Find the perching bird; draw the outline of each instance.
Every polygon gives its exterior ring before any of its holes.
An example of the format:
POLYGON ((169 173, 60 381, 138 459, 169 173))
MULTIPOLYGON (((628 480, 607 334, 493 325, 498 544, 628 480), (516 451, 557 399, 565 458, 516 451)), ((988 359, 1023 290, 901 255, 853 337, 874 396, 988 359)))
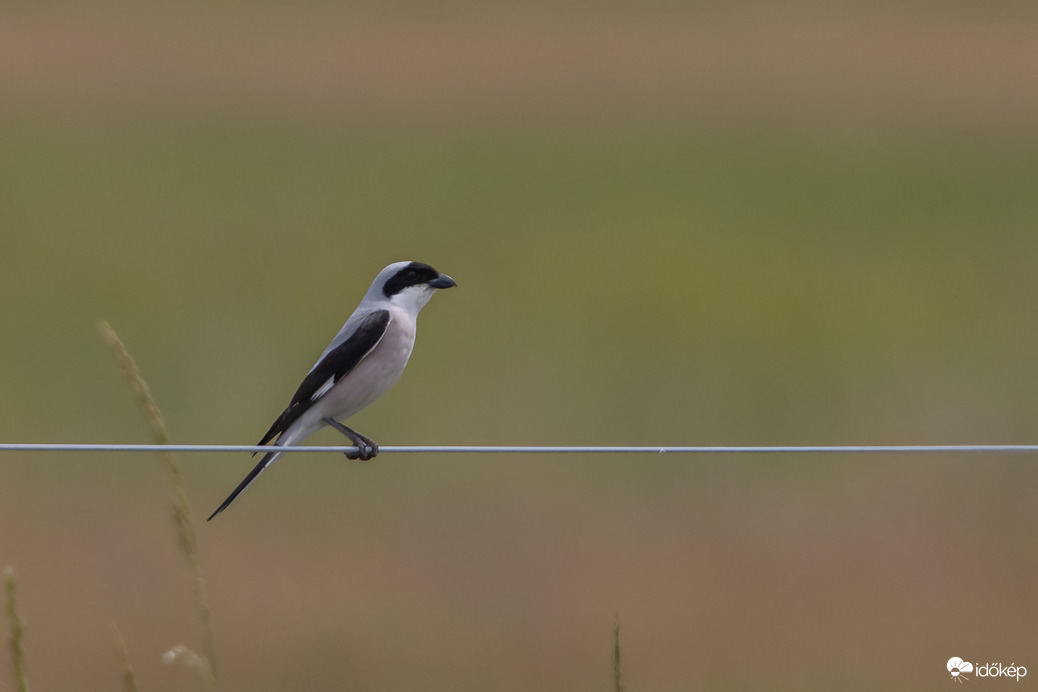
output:
MULTIPOLYGON (((367 460, 378 454, 378 444, 339 422, 363 409, 384 394, 400 377, 409 359, 415 340, 417 316, 436 290, 457 286, 452 278, 421 262, 398 262, 388 266, 379 273, 359 305, 304 379, 289 404, 258 444, 265 445, 276 437, 273 447, 297 445, 326 424, 345 434, 359 451, 347 454, 348 458, 367 460)), ((227 508, 252 481, 281 455, 280 450, 267 453, 211 516, 210 520, 227 508)))

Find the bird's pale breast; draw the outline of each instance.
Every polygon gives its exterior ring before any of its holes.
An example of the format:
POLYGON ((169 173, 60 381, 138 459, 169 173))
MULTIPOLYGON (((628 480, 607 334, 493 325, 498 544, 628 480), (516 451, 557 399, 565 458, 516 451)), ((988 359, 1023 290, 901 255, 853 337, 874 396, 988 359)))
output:
POLYGON ((372 403, 396 383, 405 368, 415 342, 415 321, 402 310, 392 309, 390 322, 384 336, 375 348, 344 378, 335 385, 313 408, 319 410, 320 419, 328 416, 341 420, 345 419, 372 403))

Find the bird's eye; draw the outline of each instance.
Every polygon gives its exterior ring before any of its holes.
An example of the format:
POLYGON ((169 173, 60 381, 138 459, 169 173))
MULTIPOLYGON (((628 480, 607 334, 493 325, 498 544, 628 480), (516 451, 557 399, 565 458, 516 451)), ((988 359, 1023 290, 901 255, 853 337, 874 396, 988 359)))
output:
POLYGON ((412 270, 407 273, 407 279, 412 282, 417 281, 418 277, 418 273, 414 270, 412 270))

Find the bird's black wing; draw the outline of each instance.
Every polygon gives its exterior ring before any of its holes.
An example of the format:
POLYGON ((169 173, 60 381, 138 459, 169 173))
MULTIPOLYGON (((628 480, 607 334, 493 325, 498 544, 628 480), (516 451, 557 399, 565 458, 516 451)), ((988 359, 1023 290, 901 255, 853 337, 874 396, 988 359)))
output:
POLYGON ((344 342, 329 352, 320 360, 303 380, 293 397, 291 402, 274 423, 258 444, 265 445, 283 432, 304 413, 334 385, 355 368, 357 364, 375 348, 384 336, 390 321, 390 313, 386 310, 379 310, 368 315, 344 342))

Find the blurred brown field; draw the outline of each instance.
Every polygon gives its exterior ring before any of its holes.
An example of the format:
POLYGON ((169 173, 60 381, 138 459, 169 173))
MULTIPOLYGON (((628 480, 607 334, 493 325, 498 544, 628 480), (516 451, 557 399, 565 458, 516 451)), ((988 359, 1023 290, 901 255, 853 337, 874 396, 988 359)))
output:
MULTIPOLYGON (((428 261, 460 282, 424 310, 416 354, 398 387, 353 422, 383 444, 930 444, 1035 442, 1038 164, 1038 13, 1027 3, 737 3, 480 6, 475 4, 131 6, 112 1, 91 6, 11 3, 0 8, 0 423, 2 441, 148 442, 147 429, 96 330, 107 318, 143 368, 177 443, 251 443, 260 436, 381 266, 402 258, 428 261)), ((291 455, 272 467, 224 516, 198 527, 223 690, 399 690, 612 689, 612 621, 619 612, 627 690, 919 690, 951 685, 944 667, 950 656, 1035 667, 1036 471, 1031 455, 498 457, 387 454, 366 465, 327 455, 291 455)), ((121 678, 108 627, 121 628, 144 691, 203 688, 196 673, 160 660, 176 643, 203 648, 161 466, 149 455, 0 455, 0 564, 17 568, 29 676, 34 689, 113 689, 121 678)), ((246 455, 181 455, 194 511, 205 517, 251 466, 246 455)), ((313 442, 340 442, 325 430, 313 442)))
POLYGON ((440 8, 317 5, 300 11, 277 5, 253 9, 235 5, 188 9, 160 4, 153 8, 13 5, 0 10, 0 96, 10 107, 35 104, 108 114, 145 111, 167 113, 258 110, 305 118, 344 116, 375 117, 392 121, 478 121, 485 118, 574 117, 591 120, 670 115, 746 120, 780 117, 816 122, 834 118, 857 123, 889 118, 974 125, 1029 127, 1038 116, 1038 95, 1032 87, 1038 51, 1034 41, 1038 11, 1027 3, 911 3, 847 2, 825 6, 811 3, 649 4, 639 10, 618 3, 594 9, 580 5, 440 8))

